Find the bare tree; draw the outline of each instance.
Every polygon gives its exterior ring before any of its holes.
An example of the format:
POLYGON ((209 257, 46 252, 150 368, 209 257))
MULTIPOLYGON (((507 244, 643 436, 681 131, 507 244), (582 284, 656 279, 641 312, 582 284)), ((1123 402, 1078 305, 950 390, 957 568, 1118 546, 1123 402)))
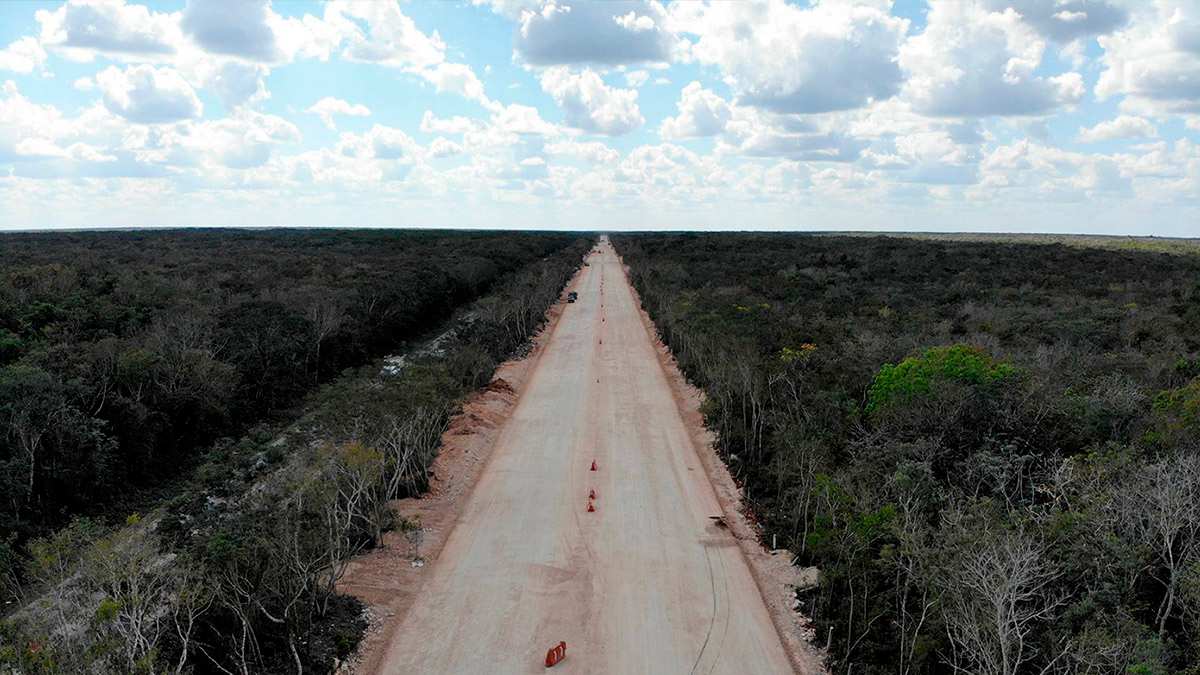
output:
POLYGON ((158 392, 171 399, 186 399, 196 401, 210 401, 223 399, 234 386, 236 376, 232 368, 215 357, 218 350, 209 321, 198 313, 182 312, 158 320, 144 333, 143 342, 158 358, 152 370, 153 383, 158 392))
MULTIPOLYGON (((1039 625, 1051 619, 1067 599, 1056 593, 1054 586, 1061 573, 1045 556, 1047 546, 1035 533, 1022 531, 995 532, 985 528, 975 545, 962 547, 959 554, 943 570, 942 613, 952 650, 950 662, 956 672, 983 675, 1016 675, 1039 655, 1035 645, 1030 644, 1030 636, 1039 625)), ((1070 645, 1057 645, 1058 653, 1047 655, 1041 673, 1047 673, 1066 652, 1070 645)), ((962 531, 964 523, 952 522, 951 527, 962 531)), ((960 514, 951 514, 950 519, 960 518, 960 514)))
POLYGON ((122 654, 121 667, 131 673, 155 654, 160 641, 167 631, 174 591, 174 555, 160 553, 157 541, 144 527, 132 523, 98 542, 90 549, 82 569, 81 581, 91 592, 87 595, 100 595, 103 599, 101 606, 111 611, 102 624, 101 631, 112 635, 122 654))
POLYGON ((174 670, 177 675, 182 675, 187 665, 192 645, 192 638, 197 622, 203 614, 207 612, 214 602, 214 591, 208 584, 202 572, 193 566, 188 565, 177 568, 174 594, 171 605, 171 622, 179 643, 179 654, 174 670))
POLYGON ((386 499, 394 499, 402 495, 402 488, 413 492, 428 481, 428 470, 449 420, 444 410, 429 409, 421 406, 404 418, 390 417, 379 443, 386 455, 386 499))
MULTIPOLYGON (((216 584, 216 602, 238 620, 238 629, 221 635, 225 641, 225 647, 222 651, 232 656, 241 675, 249 675, 253 671, 252 664, 256 662, 261 653, 255 628, 254 617, 258 611, 255 595, 256 581, 243 569, 235 565, 229 565, 220 570, 214 577, 216 584)), ((223 655, 219 652, 215 657, 203 644, 197 644, 198 648, 211 663, 223 672, 229 673, 218 657, 223 655)))
POLYGON ((908 675, 914 668, 916 650, 921 633, 937 602, 936 595, 931 588, 928 554, 930 548, 929 531, 924 522, 921 496, 916 490, 900 490, 897 506, 897 528, 898 546, 893 560, 895 580, 896 626, 899 637, 899 648, 897 652, 896 671, 899 675, 908 675))
POLYGON ((1156 613, 1159 635, 1165 635, 1167 621, 1175 611, 1181 582, 1188 567, 1200 561, 1200 458, 1194 452, 1180 454, 1142 467, 1114 489, 1106 508, 1110 523, 1118 533, 1153 550, 1157 564, 1151 567, 1149 574, 1164 586, 1164 594, 1156 613))
MULTIPOLYGON (((27 505, 34 498, 38 465, 46 439, 67 409, 67 403, 59 385, 49 374, 33 368, 15 366, 0 371, 0 399, 5 403, 0 409, 0 428, 15 440, 26 469, 24 501, 27 505)), ((10 495, 14 512, 19 510, 18 494, 10 495)))
POLYGON ((312 300, 309 304, 307 310, 307 315, 311 328, 311 340, 315 358, 314 373, 314 381, 319 381, 321 360, 321 348, 323 343, 342 326, 346 318, 345 312, 341 304, 334 298, 327 294, 322 294, 312 300))
POLYGON ((317 567, 297 556, 297 572, 307 576, 319 572, 319 580, 314 587, 321 613, 325 612, 350 559, 372 541, 378 541, 388 511, 384 497, 384 458, 379 451, 355 441, 328 450, 323 470, 316 478, 317 484, 310 483, 312 498, 320 500, 314 504, 320 515, 324 539, 319 550, 321 564, 317 567))

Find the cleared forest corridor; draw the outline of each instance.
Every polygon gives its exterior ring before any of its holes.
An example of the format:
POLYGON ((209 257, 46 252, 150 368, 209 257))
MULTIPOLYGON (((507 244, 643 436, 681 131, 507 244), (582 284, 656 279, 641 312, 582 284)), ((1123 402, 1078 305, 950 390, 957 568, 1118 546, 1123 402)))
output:
POLYGON ((428 580, 388 646, 381 673, 541 673, 547 649, 561 641, 567 642, 566 659, 554 668, 554 673, 787 673, 793 670, 743 555, 732 535, 709 520, 722 511, 697 454, 617 256, 605 239, 575 282, 579 302, 567 305, 445 547, 428 572, 428 580), (595 512, 587 511, 590 491, 595 491, 595 512))

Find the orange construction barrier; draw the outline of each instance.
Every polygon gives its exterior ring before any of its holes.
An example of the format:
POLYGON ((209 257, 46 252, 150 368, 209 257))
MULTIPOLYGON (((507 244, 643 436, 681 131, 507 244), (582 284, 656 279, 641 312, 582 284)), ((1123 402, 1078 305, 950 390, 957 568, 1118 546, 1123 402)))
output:
POLYGON ((559 644, 549 649, 546 655, 545 662, 545 667, 549 668, 560 662, 565 658, 566 646, 566 642, 561 640, 559 644))

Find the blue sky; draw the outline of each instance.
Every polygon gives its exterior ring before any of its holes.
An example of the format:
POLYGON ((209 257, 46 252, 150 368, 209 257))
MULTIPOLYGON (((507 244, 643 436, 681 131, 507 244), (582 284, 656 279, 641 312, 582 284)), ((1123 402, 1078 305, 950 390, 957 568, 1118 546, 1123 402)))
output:
POLYGON ((714 2, 483 0, 454 2, 203 0, 140 3, 120 0, 0 3, 0 229, 241 225, 458 227, 1022 231, 1200 236, 1200 0, 846 0, 714 2))

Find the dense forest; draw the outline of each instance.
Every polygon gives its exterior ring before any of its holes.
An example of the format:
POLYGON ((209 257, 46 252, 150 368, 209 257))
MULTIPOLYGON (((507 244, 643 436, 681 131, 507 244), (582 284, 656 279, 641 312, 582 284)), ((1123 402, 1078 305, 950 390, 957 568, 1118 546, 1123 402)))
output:
POLYGON ((352 555, 379 542, 382 531, 399 526, 386 501, 421 492, 447 420, 466 393, 486 383, 498 362, 522 350, 591 244, 588 240, 561 234, 198 231, 15 236, 0 240, 6 265, 1 282, 0 455, 4 494, 0 575, 8 617, 0 623, 0 665, 26 672, 326 672, 357 643, 364 627, 357 601, 336 593, 336 583, 352 555), (131 515, 126 496, 132 491, 145 509, 131 515), (395 349, 404 357, 384 364, 377 358, 395 349))
POLYGON ((573 237, 546 235, 299 231, 200 231, 178 231, 3 235, 0 239, 0 490, 0 531, 20 541, 58 525, 74 513, 94 513, 140 489, 177 477, 199 447, 295 404, 307 390, 348 366, 359 365, 444 320, 458 306, 480 295, 499 277, 565 246, 573 237))
POLYGON ((702 410, 767 537, 777 537, 805 564, 820 568, 820 583, 799 596, 836 673, 973 673, 1001 675, 1032 673, 1200 673, 1200 256, 1035 244, 834 236, 707 234, 613 236, 645 305, 686 375, 708 394, 702 410))

